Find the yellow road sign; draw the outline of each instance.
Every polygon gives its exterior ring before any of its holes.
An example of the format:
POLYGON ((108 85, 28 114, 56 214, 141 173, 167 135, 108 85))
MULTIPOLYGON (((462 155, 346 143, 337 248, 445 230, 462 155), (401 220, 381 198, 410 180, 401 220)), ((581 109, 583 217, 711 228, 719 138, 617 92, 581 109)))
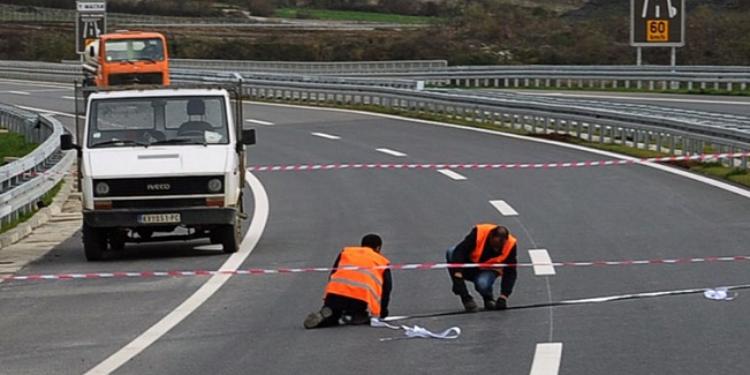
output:
POLYGON ((665 42, 669 41, 669 32, 670 28, 669 25, 670 21, 666 20, 647 20, 646 25, 646 37, 647 42, 665 42))

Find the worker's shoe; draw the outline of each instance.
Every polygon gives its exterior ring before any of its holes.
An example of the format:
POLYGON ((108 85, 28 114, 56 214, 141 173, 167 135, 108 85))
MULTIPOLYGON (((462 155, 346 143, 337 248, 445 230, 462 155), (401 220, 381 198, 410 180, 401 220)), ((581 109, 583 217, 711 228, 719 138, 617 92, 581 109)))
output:
POLYGON ((461 301, 463 305, 466 312, 475 312, 478 310, 478 306, 474 300, 470 295, 465 295, 461 296, 461 301))
POLYGON ((498 309, 497 308, 496 301, 491 298, 484 298, 484 309, 489 311, 494 310, 498 309))
POLYGON ((360 313, 353 314, 346 314, 341 316, 340 324, 347 325, 362 325, 370 323, 370 319, 369 315, 360 313))
POLYGON ((495 302, 496 307, 494 308, 497 310, 506 310, 508 307, 507 298, 500 296, 495 302))
POLYGON ((306 329, 310 329, 319 327, 324 321, 333 316, 333 311, 328 307, 324 306, 319 312, 310 313, 304 321, 304 326, 306 329))

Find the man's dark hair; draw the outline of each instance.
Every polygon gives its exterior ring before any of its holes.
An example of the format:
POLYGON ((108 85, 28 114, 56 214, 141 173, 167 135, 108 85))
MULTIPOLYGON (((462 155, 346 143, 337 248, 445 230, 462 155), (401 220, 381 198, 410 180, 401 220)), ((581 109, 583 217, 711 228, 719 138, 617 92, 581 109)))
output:
POLYGON ((507 239, 509 235, 509 232, 507 228, 503 226, 497 226, 493 232, 492 233, 493 237, 495 237, 499 236, 504 239, 507 239))
POLYGON ((376 234, 368 234, 363 237, 361 241, 361 245, 364 247, 369 247, 375 250, 381 247, 382 245, 382 240, 380 236, 376 234))

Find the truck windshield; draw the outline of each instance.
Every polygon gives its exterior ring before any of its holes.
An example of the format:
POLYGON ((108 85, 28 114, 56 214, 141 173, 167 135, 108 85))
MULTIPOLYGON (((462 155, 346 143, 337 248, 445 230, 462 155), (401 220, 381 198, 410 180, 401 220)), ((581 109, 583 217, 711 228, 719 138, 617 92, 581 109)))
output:
POLYGON ((210 96, 184 96, 182 97, 158 97, 115 99, 96 99, 92 101, 88 125, 87 144, 88 148, 107 147, 147 147, 153 145, 210 144, 228 144, 229 134, 225 101, 224 97, 210 96))
POLYGON ((157 38, 150 38, 148 39, 115 39, 106 41, 105 46, 106 62, 135 61, 164 61, 164 47, 161 39, 157 38))

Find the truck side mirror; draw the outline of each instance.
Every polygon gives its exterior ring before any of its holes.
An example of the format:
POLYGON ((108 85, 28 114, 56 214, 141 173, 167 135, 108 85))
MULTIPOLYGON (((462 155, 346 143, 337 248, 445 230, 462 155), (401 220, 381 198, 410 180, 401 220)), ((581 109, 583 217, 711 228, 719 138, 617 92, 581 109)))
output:
POLYGON ((241 133, 241 144, 246 145, 252 145, 256 144, 256 136, 255 129, 243 129, 241 133))
POLYGON ((60 146, 61 150, 66 151, 70 150, 75 149, 75 144, 74 146, 73 141, 72 134, 69 134, 65 133, 60 136, 60 146))

